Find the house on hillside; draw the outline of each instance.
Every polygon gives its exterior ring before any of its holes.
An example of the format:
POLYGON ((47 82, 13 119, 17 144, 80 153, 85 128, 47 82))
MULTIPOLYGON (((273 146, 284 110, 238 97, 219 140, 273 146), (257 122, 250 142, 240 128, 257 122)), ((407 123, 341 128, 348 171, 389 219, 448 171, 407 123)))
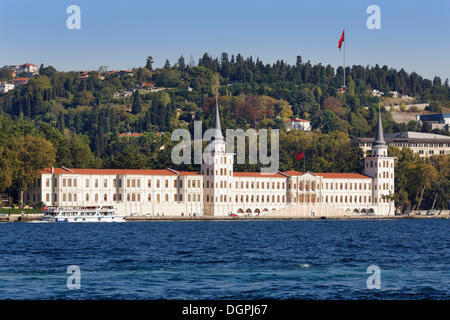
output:
POLYGON ((39 67, 38 67, 35 65, 30 63, 26 63, 21 65, 20 65, 17 70, 17 73, 24 73, 34 75, 39 74, 39 67))
POLYGON ((28 83, 29 79, 30 78, 17 78, 12 80, 11 79, 11 84, 12 84, 16 87, 24 85, 28 83))
POLYGON ((293 130, 310 131, 311 129, 311 125, 309 120, 295 118, 293 119, 289 119, 285 121, 285 126, 286 124, 287 131, 293 130))
POLYGON ((6 83, 0 83, 0 93, 3 94, 4 94, 14 89, 15 87, 15 85, 14 84, 6 83))

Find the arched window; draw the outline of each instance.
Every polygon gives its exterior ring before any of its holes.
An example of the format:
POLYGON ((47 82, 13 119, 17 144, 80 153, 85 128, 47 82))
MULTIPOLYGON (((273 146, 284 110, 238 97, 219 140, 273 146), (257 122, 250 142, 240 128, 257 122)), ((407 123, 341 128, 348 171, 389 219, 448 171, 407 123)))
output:
POLYGON ((104 196, 104 200, 106 203, 107 199, 107 194, 105 192, 104 196))

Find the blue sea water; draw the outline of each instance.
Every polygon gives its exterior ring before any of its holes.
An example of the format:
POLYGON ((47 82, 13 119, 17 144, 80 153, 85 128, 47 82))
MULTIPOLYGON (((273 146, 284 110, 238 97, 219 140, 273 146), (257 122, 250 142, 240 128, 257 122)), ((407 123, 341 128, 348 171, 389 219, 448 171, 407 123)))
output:
POLYGON ((333 221, 161 221, 107 224, 0 223, 1 248, 0 253, 0 299, 263 299, 267 298, 280 299, 450 299, 450 220, 431 220, 333 221), (81 289, 68 290, 66 283, 69 276, 66 272, 69 265, 78 265, 81 271, 81 289), (368 265, 377 265, 381 270, 381 289, 368 289, 366 282, 370 274, 366 273, 368 265))

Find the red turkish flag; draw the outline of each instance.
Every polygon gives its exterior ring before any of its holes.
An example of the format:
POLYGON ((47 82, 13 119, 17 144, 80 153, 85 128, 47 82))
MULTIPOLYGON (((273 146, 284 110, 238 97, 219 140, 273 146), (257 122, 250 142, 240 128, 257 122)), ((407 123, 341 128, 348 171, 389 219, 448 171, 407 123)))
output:
POLYGON ((300 160, 304 158, 304 152, 299 152, 301 153, 297 153, 296 156, 296 160, 300 160))
POLYGON ((341 49, 342 43, 343 42, 345 41, 344 36, 345 30, 343 30, 342 34, 338 43, 338 48, 341 49))

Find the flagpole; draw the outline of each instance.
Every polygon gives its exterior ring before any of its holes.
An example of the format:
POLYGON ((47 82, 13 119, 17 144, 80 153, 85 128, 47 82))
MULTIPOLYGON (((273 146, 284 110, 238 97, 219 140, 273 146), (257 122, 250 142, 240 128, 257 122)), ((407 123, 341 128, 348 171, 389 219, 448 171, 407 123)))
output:
POLYGON ((346 46, 345 27, 344 29, 344 41, 343 39, 344 44, 343 61, 344 75, 343 84, 343 88, 345 89, 346 73, 345 67, 346 69, 345 60, 346 46))
POLYGON ((306 158, 305 153, 303 153, 304 165, 304 173, 306 173, 306 158))

